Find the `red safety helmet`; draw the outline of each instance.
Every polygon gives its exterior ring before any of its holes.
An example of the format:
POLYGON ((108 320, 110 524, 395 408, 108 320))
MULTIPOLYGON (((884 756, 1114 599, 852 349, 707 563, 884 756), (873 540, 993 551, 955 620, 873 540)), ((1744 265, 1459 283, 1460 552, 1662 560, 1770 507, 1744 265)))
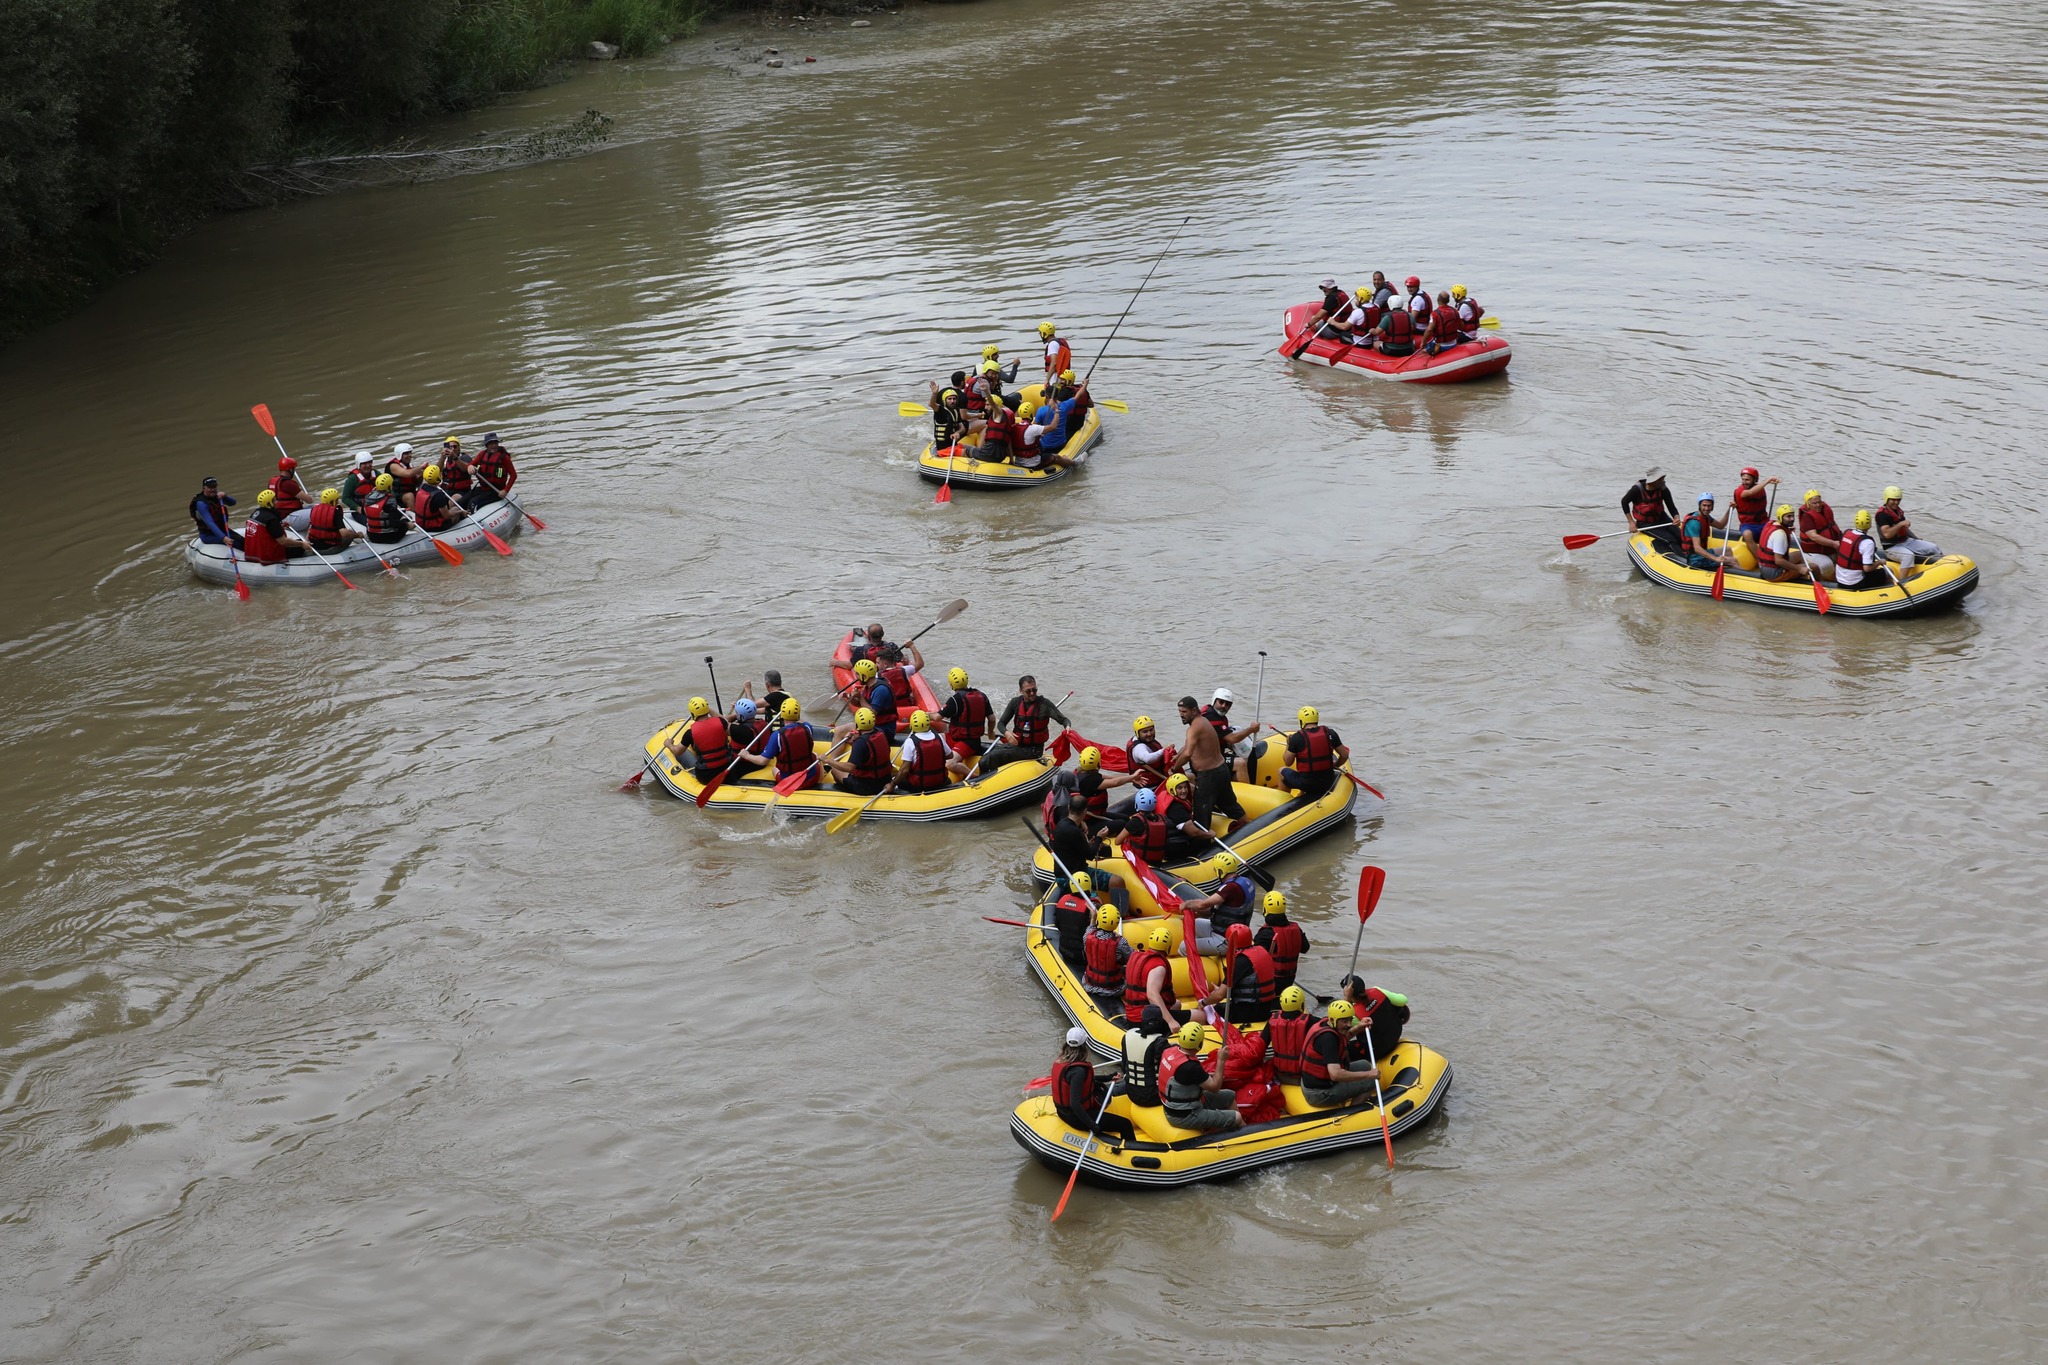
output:
POLYGON ((296 460, 287 455, 280 458, 278 465, 278 469, 282 472, 293 472, 296 468, 296 460))
POLYGON ((1252 945, 1253 936, 1248 926, 1240 924, 1230 925, 1226 935, 1226 942, 1232 951, 1242 951, 1252 945))
POLYGON ((1759 469, 1753 467, 1744 467, 1739 471, 1740 475, 1755 479, 1760 477, 1759 469))
POLYGON ((1415 289, 1420 283, 1419 277, 1411 275, 1404 282, 1405 286, 1411 290, 1415 289))

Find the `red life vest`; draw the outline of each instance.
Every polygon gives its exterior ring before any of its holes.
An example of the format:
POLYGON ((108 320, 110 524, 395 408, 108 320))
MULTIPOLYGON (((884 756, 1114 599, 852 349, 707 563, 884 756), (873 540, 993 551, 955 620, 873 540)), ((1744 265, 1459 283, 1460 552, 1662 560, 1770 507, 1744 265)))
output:
POLYGON ((1277 993, 1274 959, 1267 950, 1256 945, 1239 951, 1233 964, 1229 1004, 1254 1008, 1262 1014, 1270 1015, 1275 1006, 1277 993), (1248 964, 1252 970, 1247 973, 1241 969, 1248 964))
POLYGON ((1895 510, 1887 506, 1882 506, 1875 512, 1875 525, 1881 533, 1907 520, 1902 509, 1895 510))
POLYGON ((1305 932, 1290 920, 1276 925, 1270 923, 1265 927, 1272 934, 1267 947, 1273 961, 1277 985, 1283 989, 1294 982, 1298 967, 1299 956, 1306 946, 1305 932))
POLYGON ((1069 1061, 1056 1064, 1052 1079, 1052 1099, 1062 1118, 1074 1125, 1084 1127, 1092 1124, 1101 1100, 1101 1092, 1092 1066, 1084 1061, 1069 1061))
POLYGON ((451 522, 449 499, 446 493, 429 485, 423 487, 416 496, 415 517, 423 530, 430 531, 444 531, 451 522))
POLYGON ((343 493, 359 506, 374 496, 375 476, 373 472, 356 468, 350 470, 344 477, 343 493))
POLYGON ((1324 292, 1322 310, 1328 318, 1334 320, 1349 310, 1352 301, 1349 295, 1342 288, 1334 287, 1324 292))
POLYGON ((1631 512, 1632 522, 1639 528, 1671 520, 1662 498, 1644 490, 1639 498, 1632 506, 1631 512))
POLYGON ((894 698, 900 703, 912 696, 908 672, 902 664, 896 664, 881 668, 880 679, 888 685, 894 698))
POLYGON ((1412 342, 1414 334, 1413 320, 1404 309, 1392 309, 1387 314, 1387 341, 1394 343, 1403 343, 1412 342))
MULTIPOLYGON (((1780 557, 1769 548, 1769 541, 1775 531, 1787 529, 1777 523, 1773 522, 1766 526, 1758 538, 1756 554, 1760 567, 1777 567, 1783 562, 1780 557)), ((1792 538, 1788 530, 1788 545, 1792 538)))
POLYGON ((510 455, 501 448, 487 448, 476 456, 471 466, 478 478, 488 485, 494 496, 509 492, 517 477, 510 455))
POLYGON ((339 533, 344 529, 342 510, 338 503, 323 503, 314 507, 309 514, 308 540, 319 550, 328 553, 345 547, 339 533))
POLYGON ((1804 504, 1798 512, 1797 520, 1802 548, 1818 549, 1822 548, 1811 544, 1807 538, 1810 534, 1817 534, 1839 542, 1842 533, 1837 525, 1831 507, 1824 502, 1820 502, 1818 513, 1811 512, 1804 504))
POLYGON ((1071 368, 1072 358, 1070 345, 1064 338, 1058 338, 1054 347, 1048 354, 1048 372, 1055 377, 1071 368))
POLYGON ((1453 344, 1459 340, 1461 331, 1460 322, 1456 309, 1448 305, 1439 305, 1434 309, 1433 320, 1435 331, 1435 340, 1441 345, 1453 344))
POLYGON ((716 716, 707 716, 693 722, 688 730, 689 746, 697 753, 700 764, 707 768, 722 769, 734 756, 724 720, 716 716))
POLYGON ((401 537, 407 528, 395 493, 375 494, 363 507, 363 519, 367 530, 373 535, 383 535, 395 539, 401 537))
POLYGON ((951 776, 945 764, 951 750, 940 737, 923 738, 913 735, 910 739, 912 750, 912 760, 903 777, 900 785, 908 791, 935 791, 951 783, 951 776))
POLYGON ((1337 1045, 1336 1051, 1340 1062, 1344 1054, 1344 1040, 1326 1020, 1319 1019, 1306 1031, 1300 1056, 1300 1073, 1303 1085, 1313 1085, 1320 1088, 1328 1088, 1332 1083, 1329 1070, 1330 1063, 1316 1055, 1315 1045, 1325 1034, 1335 1038, 1337 1045))
POLYGON ((1162 824, 1166 826, 1170 837, 1173 832, 1181 830, 1192 817, 1192 810, 1189 804, 1172 795, 1166 795, 1157 801, 1157 814, 1162 824))
POLYGON ((876 782, 886 782, 893 772, 886 740, 879 732, 868 732, 854 737, 848 756, 848 762, 856 778, 876 782))
POLYGON ((991 403, 988 420, 982 435, 981 448, 984 458, 998 461, 1014 455, 1020 443, 1022 431, 1013 414, 999 403, 991 403))
POLYGON ((1479 327, 1483 314, 1483 307, 1469 294, 1466 299, 1457 305, 1455 310, 1457 315, 1461 331, 1469 332, 1479 327))
POLYGON ((1298 1084, 1307 1035, 1316 1019, 1305 1012, 1294 1014, 1274 1013, 1269 1020, 1266 1033, 1277 1078, 1281 1083, 1298 1084))
POLYGON ((442 469, 442 483, 444 488, 452 493, 464 493, 469 491, 473 484, 471 468, 467 461, 458 460, 444 463, 442 469))
POLYGON ((1086 964, 1084 979, 1088 987, 1104 993, 1114 990, 1121 978, 1122 965, 1119 959, 1119 946, 1123 941, 1121 933, 1095 928, 1087 933, 1084 939, 1084 953, 1086 964))
POLYGON ((1768 493, 1762 484, 1749 489, 1738 488, 1732 493, 1731 500, 1738 524, 1767 521, 1768 493))
POLYGON ((275 495, 275 507, 282 515, 302 509, 305 505, 304 498, 305 490, 294 475, 281 473, 269 479, 267 486, 275 495))
POLYGON ((394 457, 386 464, 384 472, 391 474, 398 490, 409 490, 417 487, 421 480, 421 470, 416 468, 408 468, 400 457, 394 457))
POLYGON ((1170 747, 1163 748, 1160 757, 1147 766, 1142 766, 1134 750, 1139 741, 1135 735, 1127 744, 1134 787, 1141 789, 1158 788, 1165 780, 1160 770, 1171 771, 1172 751, 1170 747))
POLYGON ((1163 863, 1166 857, 1169 826, 1156 813, 1149 815, 1137 813, 1143 829, 1135 836, 1127 834, 1127 843, 1145 862, 1153 864, 1163 863))
POLYGON ((1047 705, 1041 696, 1026 700, 1020 700, 1014 716, 1014 726, 1021 747, 1042 746, 1046 740, 1048 729, 1047 705))
POLYGON ((285 563, 288 557, 283 547, 266 525, 253 516, 245 524, 243 531, 243 552, 248 559, 259 564, 285 563))
POLYGON ((812 734, 806 725, 799 721, 786 723, 782 726, 776 761, 778 775, 785 777, 810 766, 814 756, 814 743, 812 734))
POLYGON ((1838 570, 1864 571, 1865 567, 1860 552, 1860 543, 1868 537, 1852 529, 1841 535, 1836 556, 1838 570))
POLYGON ((955 716, 949 720, 946 734, 950 741, 968 743, 979 740, 984 733, 987 719, 992 712, 992 706, 985 694, 978 689, 970 687, 954 694, 960 700, 955 716))
POLYGON ((1151 1003, 1146 993, 1146 982, 1151 972, 1157 967, 1169 967, 1167 991, 1171 991, 1170 965, 1164 954, 1148 948, 1135 951, 1127 961, 1124 978, 1124 1001, 1127 1020, 1134 1024, 1141 1020, 1146 1006, 1151 1003))
POLYGON ((1325 773, 1335 770, 1334 749, 1327 728, 1319 724, 1300 730, 1303 746, 1299 753, 1291 756, 1295 771, 1299 774, 1325 773))

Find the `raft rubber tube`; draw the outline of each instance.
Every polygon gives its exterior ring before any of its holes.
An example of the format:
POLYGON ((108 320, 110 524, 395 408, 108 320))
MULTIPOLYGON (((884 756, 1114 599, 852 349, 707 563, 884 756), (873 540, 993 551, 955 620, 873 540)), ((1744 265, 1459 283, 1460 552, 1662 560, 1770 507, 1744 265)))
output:
POLYGON ((1318 365, 1396 382, 1426 384, 1456 383, 1487 377, 1507 370, 1512 350, 1505 335, 1484 330, 1474 339, 1429 355, 1418 346, 1410 356, 1390 357, 1362 345, 1352 345, 1332 339, 1317 338, 1296 356, 1304 325, 1320 307, 1320 301, 1290 306, 1283 315, 1283 339, 1278 353, 1303 364, 1318 365))
MULTIPOLYGON (((911 677, 911 699, 897 699, 898 712, 906 723, 913 709, 925 709, 936 725, 940 723, 940 703, 922 669, 911 677)), ((832 676, 835 689, 842 694, 856 680, 851 663, 851 648, 856 632, 850 629, 838 646, 832 661, 832 676)))
MULTIPOLYGON (((1880 568, 1875 576, 1883 585, 1874 589, 1823 584, 1830 599, 1829 617, 1900 618, 1946 610, 1960 604, 1978 585, 1979 571, 1973 560, 1958 554, 1947 554, 1923 564, 1900 587, 1880 568)), ((1658 549, 1648 533, 1637 532, 1628 539, 1628 554, 1636 569, 1658 585, 1683 593, 1710 597, 1715 570, 1688 568, 1671 553, 1658 549)), ((1770 582, 1733 566, 1724 577, 1724 599, 1818 613, 1814 591, 1806 582, 1770 582)), ((1717 548, 1728 543, 1717 537, 1709 542, 1717 548)))
MULTIPOLYGON (((1054 780, 1055 767, 1042 759, 1008 763, 993 773, 980 774, 969 784, 954 783, 931 792, 895 793, 881 797, 865 810, 862 820, 938 821, 974 816, 1041 799, 1054 780)), ((706 808, 733 809, 773 809, 795 815, 827 817, 865 805, 873 798, 841 790, 828 770, 822 772, 823 785, 779 797, 774 794, 775 770, 772 763, 759 768, 735 770, 711 796, 706 808)), ((680 719, 650 736, 644 747, 643 764, 670 794, 693 803, 704 784, 666 749, 666 744, 689 721, 680 719)), ((829 731, 813 724, 810 728, 820 755, 829 745, 829 731)))
MULTIPOLYGON (((1280 787, 1279 774, 1286 761, 1284 735, 1255 742, 1247 767, 1253 782, 1233 782, 1233 789, 1249 820, 1246 825, 1227 837, 1232 849, 1248 863, 1263 866, 1344 823, 1350 816, 1359 790, 1353 782, 1341 776, 1324 795, 1308 801, 1280 787)), ((1182 880, 1206 892, 1222 880, 1211 853, 1201 858, 1171 863, 1156 870, 1165 878, 1182 880)), ((1120 878, 1131 893, 1133 907, 1142 905, 1149 914, 1157 908, 1120 855, 1094 861, 1091 865, 1120 878)), ((1040 883, 1052 882, 1056 872, 1050 852, 1041 845, 1034 853, 1032 875, 1040 883)), ((1228 819, 1219 815, 1212 818, 1212 826, 1221 832, 1228 819)), ((1128 814, 1127 804, 1121 800, 1112 808, 1128 814)), ((1127 789, 1117 788, 1120 798, 1127 789)))
MULTIPOLYGON (((1106 1058, 1117 1058, 1127 1025, 1120 1011, 1108 1013, 1087 993, 1080 971, 1059 954, 1050 908, 1065 888, 1049 887, 1029 915, 1026 933, 1026 956, 1035 974, 1072 1023, 1087 1032, 1091 1050, 1106 1058)), ((1136 952, 1156 928, 1165 927, 1174 941, 1168 952, 1172 986, 1178 1007, 1186 1014, 1195 998, 1187 960, 1183 953, 1183 921, 1180 915, 1160 916, 1155 907, 1143 910, 1134 902, 1130 914, 1122 919, 1121 933, 1136 952)), ((1212 987, 1223 980, 1225 965, 1223 957, 1203 955, 1204 971, 1212 987)), ((1221 1042, 1217 1030, 1205 1024, 1205 1048, 1221 1042)), ((1250 1031, 1263 1030, 1263 1023, 1243 1026, 1250 1031)))
MULTIPOLYGON (((344 574, 382 571, 378 556, 396 565, 443 562, 431 539, 415 529, 402 541, 378 545, 374 553, 361 540, 325 558, 344 574)), ((336 582, 335 572, 311 553, 280 564, 257 564, 235 550, 241 580, 251 585, 307 586, 336 582)), ((485 530, 503 537, 513 534, 522 518, 509 501, 487 503, 476 514, 436 536, 444 543, 463 553, 486 547, 485 530)), ((231 562, 229 545, 204 543, 195 536, 183 549, 191 572, 205 581, 230 586, 237 582, 236 562, 231 562)), ((363 524, 352 516, 344 518, 349 528, 362 533, 363 524)))
MULTIPOLYGON (((1036 487, 1059 480, 1072 471, 1065 467, 1050 465, 1031 470, 1005 461, 983 461, 973 456, 981 441, 977 434, 965 438, 951 464, 951 486, 994 490, 1036 487)), ((1092 404, 1080 427, 1058 454, 1084 463, 1088 453, 1102 436, 1101 408, 1092 404)), ((919 478, 941 484, 947 481, 948 463, 946 449, 927 445, 919 460, 919 478)), ((1044 385, 1032 384, 1023 387, 1020 408, 1035 408, 1044 385)))

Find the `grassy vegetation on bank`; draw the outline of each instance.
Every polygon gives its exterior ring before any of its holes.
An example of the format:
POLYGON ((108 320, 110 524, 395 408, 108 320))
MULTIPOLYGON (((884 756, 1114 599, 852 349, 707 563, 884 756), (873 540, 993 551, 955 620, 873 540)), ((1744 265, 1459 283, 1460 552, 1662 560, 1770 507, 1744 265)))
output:
POLYGON ((712 0, 0 0, 0 342, 64 311, 109 279, 145 262, 192 220, 235 202, 240 172, 308 144, 374 140, 416 119, 469 106, 536 83, 551 64, 601 40, 637 56, 686 31, 712 6, 712 0))

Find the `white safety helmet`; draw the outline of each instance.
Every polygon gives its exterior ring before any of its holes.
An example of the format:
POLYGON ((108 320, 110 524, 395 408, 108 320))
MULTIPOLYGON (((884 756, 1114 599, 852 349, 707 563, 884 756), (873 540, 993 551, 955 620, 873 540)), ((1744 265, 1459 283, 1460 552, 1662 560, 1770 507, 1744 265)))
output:
POLYGON ((1227 687, 1218 687, 1212 697, 1212 702, 1234 703, 1234 696, 1227 687))
POLYGON ((413 447, 408 443, 401 442, 394 446, 393 451, 394 456, 403 456, 412 453, 413 447))

